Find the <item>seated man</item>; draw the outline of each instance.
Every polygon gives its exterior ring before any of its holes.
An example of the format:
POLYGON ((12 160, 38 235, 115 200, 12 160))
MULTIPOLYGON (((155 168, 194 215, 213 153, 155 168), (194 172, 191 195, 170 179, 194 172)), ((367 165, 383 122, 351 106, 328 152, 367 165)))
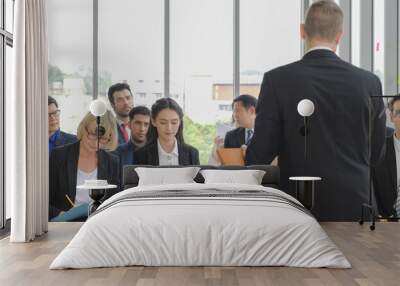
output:
POLYGON ((130 165, 134 164, 134 151, 138 148, 145 146, 150 123, 150 111, 147 107, 143 106, 137 106, 132 109, 129 113, 129 127, 131 131, 131 134, 129 142, 118 146, 118 147, 114 153, 120 157, 121 168, 125 165, 130 165))
POLYGON ((48 119, 49 149, 49 156, 53 150, 57 147, 72 143, 74 143, 78 140, 76 136, 62 131, 60 129, 60 111, 58 108, 58 104, 56 100, 52 97, 48 95, 48 119))
POLYGON ((250 95, 243 94, 233 100, 233 117, 238 127, 235 129, 228 132, 225 137, 224 144, 224 148, 239 148, 243 145, 248 145, 253 135, 254 131, 254 125, 255 123, 257 99, 250 95))
POLYGON ((394 134, 386 138, 386 154, 384 158, 377 166, 372 169, 372 176, 375 195, 379 214, 384 217, 400 217, 400 198, 399 194, 400 186, 400 110, 400 95, 393 98, 389 103, 390 117, 395 126, 394 134))

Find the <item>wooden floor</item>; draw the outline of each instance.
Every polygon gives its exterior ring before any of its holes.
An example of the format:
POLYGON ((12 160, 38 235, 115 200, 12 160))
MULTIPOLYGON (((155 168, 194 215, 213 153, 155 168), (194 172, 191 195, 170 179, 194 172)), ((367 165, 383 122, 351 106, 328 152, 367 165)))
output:
POLYGON ((268 285, 379 285, 387 286, 400 284, 400 224, 392 222, 378 223, 375 231, 370 231, 368 225, 360 226, 356 223, 324 223, 323 227, 343 252, 352 264, 353 268, 349 270, 327 269, 311 269, 280 267, 132 267, 77 270, 48 270, 50 263, 74 235, 81 225, 80 223, 50 223, 48 234, 41 238, 29 244, 10 244, 8 238, 0 240, 0 285, 50 285, 57 286, 66 285, 70 286, 81 285, 138 285, 142 286, 159 285, 175 286, 182 285, 253 285, 257 286, 268 285))

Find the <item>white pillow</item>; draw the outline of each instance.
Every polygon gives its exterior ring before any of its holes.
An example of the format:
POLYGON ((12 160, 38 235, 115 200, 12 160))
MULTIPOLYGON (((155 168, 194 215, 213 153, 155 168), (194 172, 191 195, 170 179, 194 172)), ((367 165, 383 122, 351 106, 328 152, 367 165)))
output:
POLYGON ((139 167, 134 169, 138 175, 139 179, 138 186, 158 185, 173 184, 195 183, 194 179, 201 168, 197 167, 193 167, 173 168, 155 168, 139 167))
POLYGON ((257 185, 261 185, 264 176, 266 172, 261 170, 203 170, 200 172, 205 179, 205 183, 229 183, 242 184, 257 185))

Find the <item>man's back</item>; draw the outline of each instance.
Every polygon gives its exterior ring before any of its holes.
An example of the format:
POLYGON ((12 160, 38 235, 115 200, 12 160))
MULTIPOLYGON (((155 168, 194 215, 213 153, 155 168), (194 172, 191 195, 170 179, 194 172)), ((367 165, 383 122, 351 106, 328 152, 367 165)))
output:
MULTIPOLYGON (((357 68, 341 60, 332 51, 319 49, 306 54, 302 60, 273 70, 265 74, 257 108, 257 116, 254 136, 248 148, 246 159, 247 164, 268 163, 278 154, 281 169, 282 188, 293 195, 293 186, 289 185, 288 177, 295 176, 309 175, 322 177, 323 181, 317 184, 316 201, 314 211, 320 220, 357 220, 360 214, 361 203, 368 201, 369 177, 369 116, 370 96, 381 95, 381 86, 379 80, 375 75, 357 68), (304 120, 297 112, 298 101, 308 98, 315 104, 315 112, 310 118, 310 132, 308 138, 308 157, 306 162, 304 154, 304 137, 299 133, 304 120)), ((383 108, 383 101, 374 100, 373 125, 372 160, 377 161, 383 152, 385 133, 385 115, 379 113, 383 108)))
POLYGON ((245 128, 239 127, 238 128, 231 130, 228 132, 226 134, 224 142, 224 148, 239 148, 243 145, 245 144, 245 128))

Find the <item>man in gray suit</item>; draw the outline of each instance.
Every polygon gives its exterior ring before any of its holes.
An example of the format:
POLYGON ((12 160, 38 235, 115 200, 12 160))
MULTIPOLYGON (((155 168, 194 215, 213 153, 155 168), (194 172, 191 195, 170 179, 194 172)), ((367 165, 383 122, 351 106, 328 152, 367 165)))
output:
POLYGON ((376 75, 358 68, 340 59, 335 53, 342 35, 343 13, 338 5, 333 1, 324 0, 316 2, 309 8, 305 22, 301 27, 301 36, 306 41, 307 51, 301 60, 265 73, 262 84, 256 112, 255 132, 246 153, 246 164, 268 164, 278 155, 281 172, 281 188, 292 195, 295 187, 288 182, 290 176, 321 176, 323 181, 317 184, 313 213, 320 220, 331 221, 358 220, 362 203, 368 202, 370 162, 375 165, 383 155, 385 144, 385 118, 383 100, 370 100, 370 96, 382 95, 381 83, 376 75), (304 99, 310 99, 315 104, 315 112, 310 118, 310 131, 308 137, 308 159, 304 154, 304 138, 300 131, 304 121, 297 111, 297 104, 304 99), (371 154, 369 150, 369 109, 371 105, 372 111, 372 131, 371 154))

